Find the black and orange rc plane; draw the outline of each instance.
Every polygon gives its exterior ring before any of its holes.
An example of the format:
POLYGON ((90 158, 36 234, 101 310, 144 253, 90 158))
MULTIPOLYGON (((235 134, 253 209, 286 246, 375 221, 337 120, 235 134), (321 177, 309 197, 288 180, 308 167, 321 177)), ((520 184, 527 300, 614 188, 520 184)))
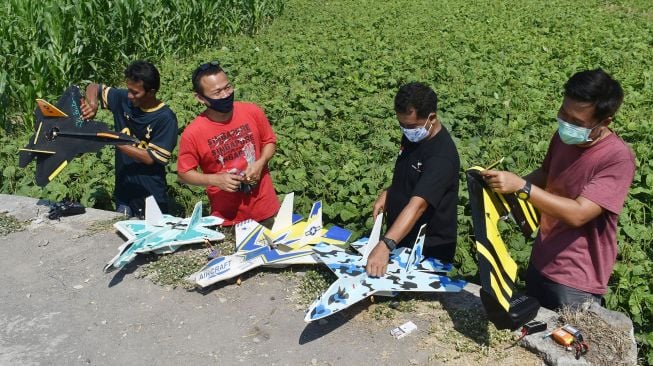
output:
POLYGON ((51 181, 67 166, 70 161, 80 154, 99 151, 104 145, 138 144, 138 140, 131 136, 121 133, 110 131, 108 126, 102 122, 82 119, 81 112, 82 97, 78 86, 70 86, 62 95, 55 106, 42 99, 36 99, 37 107, 35 111, 34 133, 25 147, 19 150, 19 166, 24 169, 32 160, 36 159, 36 183, 41 187, 45 186, 51 181))

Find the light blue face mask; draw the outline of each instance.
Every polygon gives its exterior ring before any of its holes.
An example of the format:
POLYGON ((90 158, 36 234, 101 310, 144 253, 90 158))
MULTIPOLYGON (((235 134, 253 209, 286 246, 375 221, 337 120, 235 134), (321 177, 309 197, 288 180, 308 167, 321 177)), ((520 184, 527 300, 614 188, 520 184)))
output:
POLYGON ((430 128, 433 126, 431 125, 428 130, 424 127, 429 123, 428 119, 427 122, 422 126, 417 128, 409 129, 400 126, 401 130, 408 140, 415 143, 421 141, 428 136, 430 128))
POLYGON ((571 145, 581 144, 593 141, 589 136, 592 130, 598 126, 598 124, 592 128, 586 128, 574 125, 565 121, 558 117, 557 116, 557 120, 559 125, 558 129, 558 133, 563 143, 571 145))

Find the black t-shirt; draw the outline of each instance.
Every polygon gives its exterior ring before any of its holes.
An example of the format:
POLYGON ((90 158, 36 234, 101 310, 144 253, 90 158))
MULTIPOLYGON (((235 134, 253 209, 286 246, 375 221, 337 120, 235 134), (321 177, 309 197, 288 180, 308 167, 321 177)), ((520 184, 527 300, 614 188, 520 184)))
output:
POLYGON ((394 170, 392 183, 388 191, 386 201, 387 223, 389 229, 413 196, 421 197, 428 202, 428 208, 417 221, 410 232, 398 245, 408 247, 412 247, 422 224, 427 223, 424 247, 424 254, 429 257, 434 257, 448 262, 452 262, 455 252, 457 233, 457 212, 459 181, 458 176, 460 165, 459 156, 455 145, 447 129, 443 127, 433 138, 416 143, 412 143, 402 136, 401 146, 394 170))
POLYGON ((116 130, 138 138, 140 142, 137 147, 146 150, 156 163, 149 165, 137 161, 116 149, 115 162, 116 175, 114 197, 117 203, 129 205, 135 215, 140 210, 144 210, 144 200, 147 196, 152 195, 163 212, 167 213, 166 173, 165 168, 177 143, 177 119, 173 111, 166 105, 162 103, 157 107, 147 110, 133 106, 127 96, 127 90, 108 87, 102 85, 99 91, 103 107, 110 109, 114 118, 114 125, 116 130))

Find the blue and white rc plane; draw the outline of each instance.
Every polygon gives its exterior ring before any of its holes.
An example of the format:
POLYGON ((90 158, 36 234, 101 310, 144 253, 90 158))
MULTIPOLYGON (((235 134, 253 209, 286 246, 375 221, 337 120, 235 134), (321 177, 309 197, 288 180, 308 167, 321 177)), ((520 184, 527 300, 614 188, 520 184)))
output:
POLYGON ((145 220, 128 220, 115 223, 114 227, 127 238, 127 242, 119 247, 119 253, 106 264, 103 271, 107 272, 114 268, 121 268, 133 260, 137 254, 149 252, 159 254, 175 252, 181 245, 204 242, 205 240, 216 241, 224 239, 224 234, 206 227, 218 226, 225 221, 221 218, 210 216, 202 217, 202 201, 197 203, 190 218, 181 218, 162 214, 154 198, 150 195, 145 202, 145 220))
POLYGON ((334 226, 327 230, 322 227, 322 207, 321 202, 314 202, 309 218, 302 222, 300 216, 292 214, 294 193, 289 193, 285 197, 271 230, 267 229, 252 219, 239 223, 235 227, 236 250, 234 254, 213 259, 202 269, 188 277, 188 281, 200 287, 206 287, 218 282, 233 278, 243 273, 259 266, 282 267, 293 264, 312 264, 320 262, 313 254, 312 245, 322 242, 344 246, 352 233, 342 228, 334 226))
POLYGON ((368 256, 379 241, 382 224, 382 214, 378 214, 375 224, 366 245, 362 239, 352 244, 363 256, 349 254, 342 249, 325 243, 317 244, 312 248, 321 261, 327 265, 339 278, 316 300, 310 306, 305 317, 305 321, 309 322, 329 316, 354 304, 371 295, 391 296, 398 292, 459 292, 467 284, 463 280, 453 280, 443 275, 451 269, 451 265, 445 264, 434 258, 425 258, 422 254, 425 236, 425 224, 420 228, 418 236, 413 248, 398 248, 392 251, 386 273, 383 277, 372 277, 367 275, 365 268, 368 256))

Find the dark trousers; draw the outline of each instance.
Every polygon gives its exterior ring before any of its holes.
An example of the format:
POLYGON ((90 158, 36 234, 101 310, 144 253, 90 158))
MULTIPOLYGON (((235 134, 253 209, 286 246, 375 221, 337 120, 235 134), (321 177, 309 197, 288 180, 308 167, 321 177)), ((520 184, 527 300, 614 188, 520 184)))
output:
POLYGON ((580 290, 554 282, 540 274, 530 263, 526 274, 526 285, 527 295, 537 298, 543 307, 553 310, 557 310, 565 306, 573 308, 579 308, 584 302, 593 301, 601 305, 602 295, 594 294, 580 290))

